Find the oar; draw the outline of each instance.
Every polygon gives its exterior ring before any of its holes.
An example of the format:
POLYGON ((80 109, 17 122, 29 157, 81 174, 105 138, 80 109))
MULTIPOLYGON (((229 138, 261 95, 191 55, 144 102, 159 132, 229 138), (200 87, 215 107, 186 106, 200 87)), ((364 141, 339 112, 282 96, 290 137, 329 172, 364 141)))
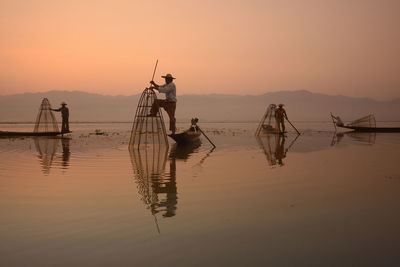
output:
POLYGON ((215 145, 208 137, 201 129, 198 125, 196 125, 201 133, 205 136, 208 141, 212 144, 215 149, 216 146, 215 145))
POLYGON ((299 136, 300 134, 300 133, 296 128, 289 120, 287 117, 285 117, 286 119, 289 123, 296 131, 298 134, 299 136))

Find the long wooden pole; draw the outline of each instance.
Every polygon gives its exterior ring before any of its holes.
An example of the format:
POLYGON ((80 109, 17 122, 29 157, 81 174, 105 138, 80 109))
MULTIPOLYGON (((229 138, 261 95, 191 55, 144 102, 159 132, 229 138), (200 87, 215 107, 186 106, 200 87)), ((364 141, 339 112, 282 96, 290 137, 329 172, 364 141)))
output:
POLYGON ((300 133, 296 128, 289 120, 287 117, 285 117, 286 119, 289 123, 296 131, 298 134, 299 136, 300 134, 300 133))
POLYGON ((213 146, 215 149, 216 146, 215 145, 208 137, 201 129, 198 125, 197 126, 199 130, 206 138, 213 146))
POLYGON ((158 59, 157 59, 153 73, 151 81, 155 80, 154 79, 154 78, 156 71, 158 63, 158 59))
POLYGON ((333 114, 331 113, 330 112, 331 117, 335 130, 336 133, 337 129, 333 114))

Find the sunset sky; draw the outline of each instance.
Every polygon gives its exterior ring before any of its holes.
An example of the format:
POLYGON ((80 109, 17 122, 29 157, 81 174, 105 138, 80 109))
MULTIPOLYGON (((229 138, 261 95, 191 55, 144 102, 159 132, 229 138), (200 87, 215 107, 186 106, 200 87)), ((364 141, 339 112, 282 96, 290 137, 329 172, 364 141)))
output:
POLYGON ((159 62, 155 81, 162 82, 161 75, 169 72, 176 76, 178 94, 199 94, 212 93, 235 94, 260 94, 273 91, 306 89, 314 92, 372 98, 380 100, 387 100, 400 97, 400 1, 380 0, 287 1, 247 0, 240 1, 230 0, 197 1, 185 0, 155 1, 113 0, 107 1, 59 0, 0 0, 0 95, 53 90, 78 90, 95 93, 115 95, 128 95, 140 93, 149 83, 157 57, 159 62))

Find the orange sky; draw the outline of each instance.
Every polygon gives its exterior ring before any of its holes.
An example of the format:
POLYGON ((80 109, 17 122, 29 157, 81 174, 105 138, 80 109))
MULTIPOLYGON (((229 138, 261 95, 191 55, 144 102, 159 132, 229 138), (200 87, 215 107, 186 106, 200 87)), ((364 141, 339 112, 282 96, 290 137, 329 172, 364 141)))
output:
POLYGON ((139 93, 147 86, 152 74, 155 60, 160 59, 155 81, 162 82, 160 75, 170 71, 176 78, 178 94, 222 93, 227 94, 259 94, 271 91, 304 89, 315 92, 387 99, 400 98, 400 30, 400 1, 383 0, 309 1, 298 0, 286 1, 249 0, 179 1, 92 0, 47 1, 35 0, 0 0, 0 94, 7 94, 56 90, 79 90, 96 93, 129 95, 139 93))

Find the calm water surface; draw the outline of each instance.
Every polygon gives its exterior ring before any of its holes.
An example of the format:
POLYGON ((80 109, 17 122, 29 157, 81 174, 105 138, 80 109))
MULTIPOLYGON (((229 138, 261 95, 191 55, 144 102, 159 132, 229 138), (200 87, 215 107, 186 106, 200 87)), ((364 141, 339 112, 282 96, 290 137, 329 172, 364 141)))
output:
MULTIPOLYGON (((217 146, 214 151, 204 138, 199 146, 181 148, 173 145, 153 151, 128 151, 131 124, 117 123, 113 124, 71 124, 73 133, 63 138, 0 138, 0 265, 5 266, 203 266, 395 266, 400 264, 398 253, 400 246, 400 134, 364 134, 348 133, 334 134, 330 123, 295 123, 303 134, 296 138, 295 132, 289 132, 287 138, 272 136, 257 138, 253 136, 257 123, 206 123, 200 124, 217 146), (105 135, 92 134, 97 128, 105 135)), ((0 125, 1 130, 31 130, 33 125, 0 125)))

